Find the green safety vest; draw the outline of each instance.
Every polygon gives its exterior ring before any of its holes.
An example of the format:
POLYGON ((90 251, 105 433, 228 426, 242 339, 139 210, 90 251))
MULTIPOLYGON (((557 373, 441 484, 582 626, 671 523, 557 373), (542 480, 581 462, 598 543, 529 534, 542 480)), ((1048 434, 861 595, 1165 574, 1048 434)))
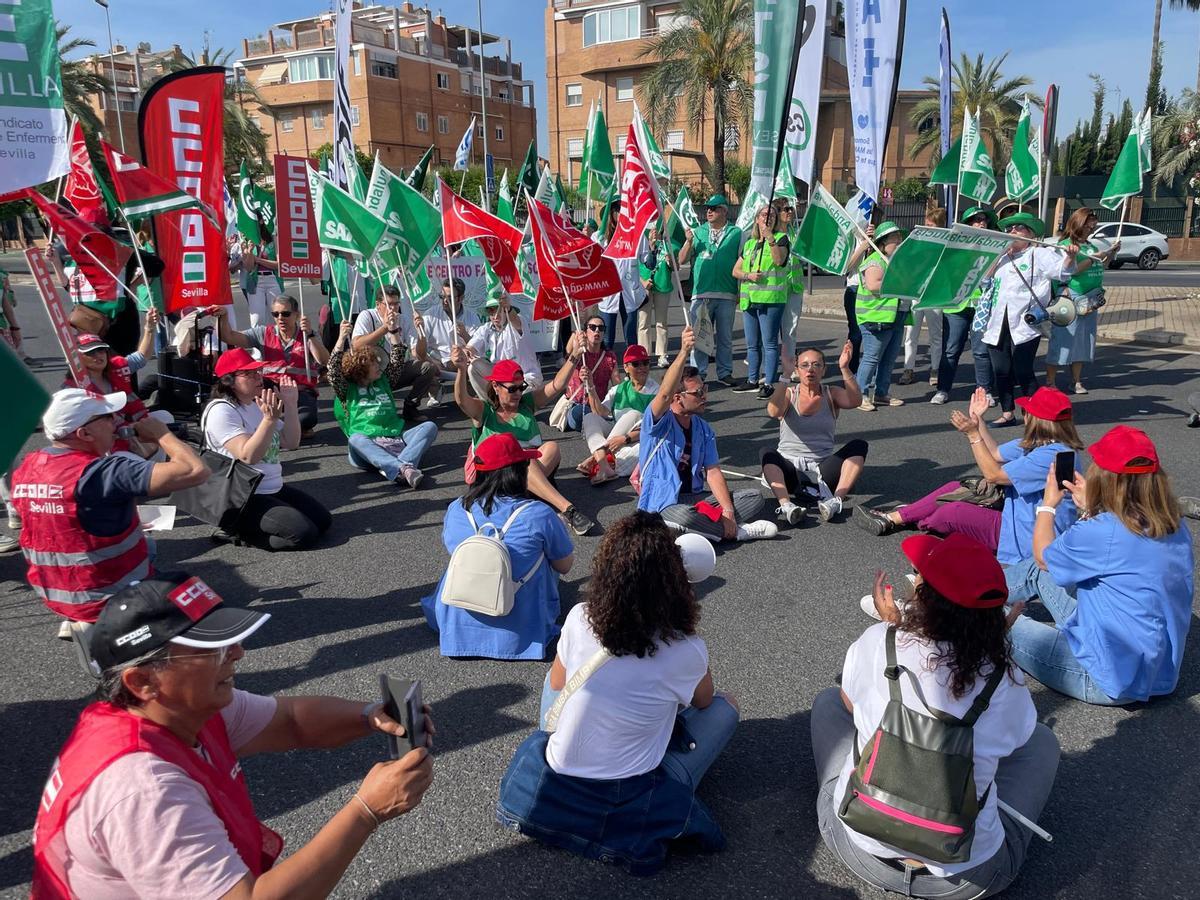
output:
MULTIPOLYGON (((742 254, 742 268, 745 273, 762 273, 765 277, 758 283, 746 281, 740 282, 739 303, 741 310, 746 310, 752 304, 783 304, 787 302, 792 276, 790 259, 781 266, 775 265, 771 255, 771 248, 765 240, 753 239, 747 241, 742 254)), ((773 239, 778 240, 785 236, 781 233, 776 233, 773 239)))
POLYGON ((795 226, 788 232, 789 248, 788 266, 790 273, 790 294, 804 296, 804 262, 798 251, 799 227, 795 226))
POLYGON ((627 379, 619 385, 614 396, 613 405, 613 413, 623 410, 632 409, 643 413, 654 398, 655 394, 642 393, 635 387, 632 381, 627 379))
MULTIPOLYGON (((894 297, 883 297, 868 290, 865 285, 864 275, 866 270, 872 266, 878 265, 886 272, 887 263, 879 252, 872 252, 861 264, 859 270, 859 284, 856 297, 856 316, 858 324, 873 323, 891 324, 895 322, 900 311, 901 301, 894 297)), ((911 316, 906 316, 903 323, 911 324, 911 316)))
POLYGON ((693 231, 693 297, 708 297, 733 300, 738 296, 738 282, 732 274, 739 255, 740 241, 740 231, 733 222, 728 222, 722 231, 720 244, 713 247, 710 227, 706 223, 693 231))
POLYGON ((372 438, 401 436, 406 422, 396 413, 395 402, 386 374, 367 387, 347 382, 345 403, 335 396, 334 403, 335 416, 345 435, 362 434, 372 438))

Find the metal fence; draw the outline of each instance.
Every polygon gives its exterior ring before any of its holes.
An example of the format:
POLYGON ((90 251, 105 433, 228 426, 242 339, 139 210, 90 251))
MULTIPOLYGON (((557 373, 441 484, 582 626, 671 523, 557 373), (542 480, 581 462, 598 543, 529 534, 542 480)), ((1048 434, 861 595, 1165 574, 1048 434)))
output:
POLYGON ((1148 201, 1143 208, 1141 219, 1142 225, 1160 232, 1169 238, 1179 238, 1184 236, 1183 232, 1186 207, 1181 203, 1161 203, 1152 205, 1148 201))

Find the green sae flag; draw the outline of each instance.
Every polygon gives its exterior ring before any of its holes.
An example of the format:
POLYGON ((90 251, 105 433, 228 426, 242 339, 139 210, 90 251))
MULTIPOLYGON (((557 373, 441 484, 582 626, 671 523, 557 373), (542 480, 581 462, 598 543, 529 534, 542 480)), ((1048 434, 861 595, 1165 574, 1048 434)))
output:
POLYGON ((5 341, 0 341, 0 384, 4 384, 7 397, 5 412, 5 428, 0 431, 0 471, 7 471, 17 456, 28 437, 33 433, 50 401, 49 394, 5 341))
POLYGON ((585 139, 586 143, 582 166, 582 171, 586 173, 583 191, 594 200, 604 200, 612 193, 616 180, 616 172, 612 150, 608 136, 607 128, 602 108, 598 107, 593 115, 590 129, 585 139))
POLYGON ((370 181, 366 190, 365 210, 385 220, 386 229, 377 251, 385 261, 403 267, 410 272, 420 267, 439 239, 441 224, 439 211, 419 191, 382 165, 377 154, 370 181))
POLYGON ((1120 208, 1129 197, 1139 194, 1142 189, 1142 153, 1139 147, 1139 125, 1135 122, 1130 131, 1122 148, 1100 200, 1100 205, 1114 211, 1120 208))
POLYGON ((1152 152, 1151 148, 1152 128, 1151 110, 1147 107, 1138 123, 1139 166, 1143 174, 1149 173, 1152 168, 1152 152))
POLYGON ((408 175, 403 179, 410 185, 419 191, 423 189, 429 165, 432 159, 434 147, 431 145, 423 155, 408 175))
POLYGON ((505 169, 500 182, 497 198, 497 204, 496 215, 504 221, 510 224, 515 224, 515 211, 513 199, 509 185, 507 168, 505 169))
POLYGON ((934 185, 957 185, 959 176, 959 168, 962 139, 960 135, 951 145, 948 151, 941 158, 930 177, 929 184, 934 185))
POLYGON ((1038 148, 1036 139, 1031 139, 1030 134, 1031 121, 1028 95, 1026 95, 1013 140, 1012 156, 1007 165, 1005 175, 1005 192, 1009 198, 1019 203, 1024 203, 1039 195, 1040 188, 1040 161, 1033 151, 1038 148))
POLYGON ((969 109, 965 109, 961 145, 958 186, 959 194, 982 203, 989 203, 995 193, 997 185, 990 156, 983 141, 979 111, 972 117, 969 109))
POLYGON ((686 188, 681 186, 674 204, 675 209, 683 226, 688 229, 693 230, 699 227, 701 223, 696 213, 690 196, 686 188))
POLYGON ((991 264, 1009 246, 1010 240, 967 226, 957 225, 950 229, 918 226, 892 255, 881 289, 883 295, 916 301, 916 308, 950 308, 959 306, 971 296, 991 264))
POLYGON ((844 275, 855 246, 853 221, 843 206, 819 183, 814 182, 810 201, 798 230, 796 251, 800 258, 831 274, 844 275))
POLYGON ((538 189, 539 174, 537 164, 538 160, 535 140, 531 140, 525 157, 517 176, 517 187, 526 189, 533 193, 538 189))
POLYGON ((639 147, 645 160, 649 166, 653 177, 660 180, 669 180, 671 176, 671 169, 650 129, 641 115, 639 108, 635 100, 633 114, 633 124, 639 147))
POLYGON ((387 225, 384 219, 373 213, 315 170, 310 170, 309 177, 320 246, 326 249, 354 254, 368 260, 374 255, 384 235, 387 225))
POLYGON ((791 153, 782 153, 774 186, 774 196, 791 200, 793 204, 799 201, 795 187, 795 180, 791 164, 791 153))
POLYGON ((245 160, 241 163, 238 187, 235 197, 237 212, 237 230, 244 239, 257 244, 261 239, 257 218, 254 214, 255 203, 254 186, 249 174, 245 160))
MULTIPOLYGON (((771 192, 784 135, 784 117, 791 104, 790 77, 795 67, 795 51, 803 33, 802 14, 806 6, 798 2, 780 2, 776 0, 754 0, 754 94, 751 139, 751 171, 750 190, 743 200, 743 209, 751 204, 746 201, 758 194, 764 203, 771 192)), ((753 222, 754 211, 750 211, 749 222, 753 222)))

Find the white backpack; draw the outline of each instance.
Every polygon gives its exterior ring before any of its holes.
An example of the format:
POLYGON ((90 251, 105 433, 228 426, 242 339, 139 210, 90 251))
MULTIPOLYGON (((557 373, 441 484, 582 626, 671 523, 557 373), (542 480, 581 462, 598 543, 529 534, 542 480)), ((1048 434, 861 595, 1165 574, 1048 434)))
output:
POLYGON ((541 555, 524 577, 514 582, 510 554, 503 540, 505 533, 522 511, 537 501, 529 501, 518 506, 499 529, 489 521, 478 527, 469 510, 465 510, 467 518, 475 533, 457 546, 451 555, 440 599, 446 604, 486 616, 499 617, 508 615, 513 608, 515 595, 532 577, 543 563, 545 556, 541 555))

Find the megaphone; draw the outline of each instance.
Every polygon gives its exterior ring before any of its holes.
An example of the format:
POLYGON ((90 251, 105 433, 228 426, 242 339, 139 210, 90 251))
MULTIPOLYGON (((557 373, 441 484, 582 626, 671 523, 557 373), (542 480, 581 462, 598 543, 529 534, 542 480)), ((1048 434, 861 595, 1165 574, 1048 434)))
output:
POLYGON ((714 573, 716 566, 716 554, 711 542, 696 533, 684 533, 674 540, 680 551, 688 581, 693 584, 703 581, 714 573))
POLYGON ((1076 303, 1069 297, 1059 297, 1048 309, 1049 319, 1055 326, 1068 326, 1076 319, 1077 315, 1076 303))

